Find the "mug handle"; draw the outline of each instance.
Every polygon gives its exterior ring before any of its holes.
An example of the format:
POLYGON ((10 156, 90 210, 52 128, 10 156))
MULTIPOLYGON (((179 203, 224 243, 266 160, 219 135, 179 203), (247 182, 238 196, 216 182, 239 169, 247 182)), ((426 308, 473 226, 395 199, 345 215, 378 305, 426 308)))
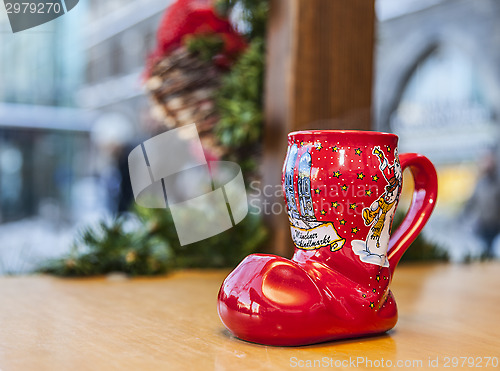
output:
POLYGON ((392 235, 389 241, 388 253, 387 254, 392 275, 402 255, 416 238, 428 220, 435 206, 438 188, 437 177, 436 171, 432 163, 425 156, 414 153, 406 153, 399 156, 402 170, 409 168, 413 177, 415 186, 410 207, 402 223, 392 235))

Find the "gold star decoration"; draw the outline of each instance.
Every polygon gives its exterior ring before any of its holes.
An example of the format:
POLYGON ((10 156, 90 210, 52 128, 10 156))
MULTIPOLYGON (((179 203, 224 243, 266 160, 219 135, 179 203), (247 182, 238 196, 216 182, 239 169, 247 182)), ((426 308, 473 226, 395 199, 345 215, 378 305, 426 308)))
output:
POLYGON ((341 186, 341 189, 345 191, 348 189, 348 186, 345 184, 341 186))
POLYGON ((374 287, 372 291, 374 293, 376 293, 376 289, 374 287))
POLYGON ((360 148, 356 148, 355 150, 355 154, 357 155, 361 155, 362 151, 360 148))
POLYGON ((355 234, 359 231, 357 227, 355 227, 351 229, 351 231, 354 235, 355 234))
POLYGON ((303 146, 304 144, 303 140, 302 142, 301 140, 300 145, 303 146))
POLYGON ((380 277, 378 274, 376 277, 377 282, 378 281, 380 281, 380 277))
POLYGON ((391 152, 391 147, 389 146, 387 146, 387 152, 391 152))
POLYGON ((357 179, 362 179, 366 176, 361 172, 357 174, 357 179))
POLYGON ((325 215, 326 213, 326 211, 324 210, 322 210, 320 211, 321 215, 325 215))
POLYGON ((317 143, 316 146, 316 148, 318 151, 322 149, 323 148, 321 144, 322 143, 317 143))
POLYGON ((372 178, 372 180, 376 182, 377 180, 378 182, 379 177, 377 175, 373 175, 372 178))
POLYGON ((366 298, 367 295, 363 293, 362 296, 364 298, 366 298))
POLYGON ((351 203, 350 205, 350 209, 354 210, 354 208, 355 210, 357 205, 355 203, 351 203))
POLYGON ((374 302, 370 302, 369 306, 370 308, 374 308, 374 302))
POLYGON ((340 176, 343 175, 339 172, 341 171, 336 171, 333 173, 333 177, 340 178, 340 176))
POLYGON ((366 195, 371 196, 372 193, 374 193, 370 190, 366 190, 365 193, 366 195))
POLYGON ((332 202, 331 203, 331 207, 333 208, 337 208, 338 206, 338 202, 336 201, 332 202))
POLYGON ((318 188, 317 188, 313 191, 317 194, 320 194, 321 190, 318 188))
POLYGON ((337 146, 333 146, 335 147, 332 147, 332 151, 334 152, 338 152, 339 148, 337 146))
POLYGON ((346 223, 347 222, 343 219, 338 222, 342 225, 345 225, 346 223))

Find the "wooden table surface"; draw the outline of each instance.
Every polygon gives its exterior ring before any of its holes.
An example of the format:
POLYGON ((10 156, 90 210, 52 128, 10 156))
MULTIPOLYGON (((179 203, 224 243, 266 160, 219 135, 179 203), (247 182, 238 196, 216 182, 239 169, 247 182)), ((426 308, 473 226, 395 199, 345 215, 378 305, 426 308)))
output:
POLYGON ((216 298, 220 283, 228 272, 200 271, 178 272, 163 278, 120 279, 99 278, 87 279, 60 279, 46 276, 0 277, 0 367, 2 371, 31 370, 249 370, 309 369, 308 365, 344 369, 364 369, 372 363, 373 368, 386 368, 390 365, 411 369, 411 362, 418 369, 459 365, 454 369, 465 369, 468 363, 490 368, 500 356, 500 263, 480 263, 468 265, 434 265, 400 266, 391 285, 399 307, 400 319, 395 329, 382 336, 327 343, 312 346, 283 348, 262 346, 241 341, 231 336, 224 328, 216 313, 216 298))

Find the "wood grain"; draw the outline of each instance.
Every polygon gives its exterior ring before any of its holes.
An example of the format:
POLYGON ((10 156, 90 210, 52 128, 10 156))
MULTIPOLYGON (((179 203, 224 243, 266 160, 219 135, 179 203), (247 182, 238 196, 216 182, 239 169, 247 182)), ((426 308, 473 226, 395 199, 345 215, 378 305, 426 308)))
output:
MULTIPOLYGON (((216 313, 216 297, 220 285, 227 272, 205 272, 193 271, 179 272, 167 277, 150 279, 110 280, 105 278, 87 279, 60 279, 44 276, 0 278, 2 301, 0 312, 0 369, 4 371, 31 370, 273 370, 290 369, 294 362, 312 360, 338 362, 356 359, 401 361, 422 360, 423 369, 428 369, 429 358, 433 360, 437 357, 442 368, 445 356, 500 357, 499 322, 500 293, 499 263, 483 263, 463 266, 445 265, 404 266, 398 267, 392 286, 399 308, 400 317, 395 329, 382 336, 327 343, 304 347, 269 347, 243 342, 231 336, 224 328, 216 313)), ((355 369, 364 369, 364 363, 355 369)))
POLYGON ((294 62, 293 111, 293 129, 348 129, 369 130, 371 126, 370 114, 372 95, 373 48, 374 34, 374 1, 360 0, 351 0, 347 2, 340 0, 298 0, 296 4, 296 47, 293 54, 294 62))

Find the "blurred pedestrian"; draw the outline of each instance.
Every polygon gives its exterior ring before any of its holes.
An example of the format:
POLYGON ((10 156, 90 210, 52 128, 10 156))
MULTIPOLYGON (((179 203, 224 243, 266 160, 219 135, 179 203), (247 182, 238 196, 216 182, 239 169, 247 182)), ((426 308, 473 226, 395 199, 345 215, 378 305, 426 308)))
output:
POLYGON ((498 175, 498 166, 494 150, 490 151, 480 162, 481 172, 473 193, 463 209, 463 216, 472 221, 474 231, 483 242, 485 246, 482 256, 484 258, 489 259, 494 257, 493 250, 493 243, 495 239, 500 232, 500 183, 498 175))
POLYGON ((103 114, 97 119, 92 128, 91 137, 93 143, 96 149, 96 170, 106 193, 106 200, 103 200, 108 210, 113 214, 122 213, 128 211, 132 205, 133 197, 128 171, 128 153, 139 143, 135 143, 137 134, 133 123, 124 114, 113 112, 103 114))

